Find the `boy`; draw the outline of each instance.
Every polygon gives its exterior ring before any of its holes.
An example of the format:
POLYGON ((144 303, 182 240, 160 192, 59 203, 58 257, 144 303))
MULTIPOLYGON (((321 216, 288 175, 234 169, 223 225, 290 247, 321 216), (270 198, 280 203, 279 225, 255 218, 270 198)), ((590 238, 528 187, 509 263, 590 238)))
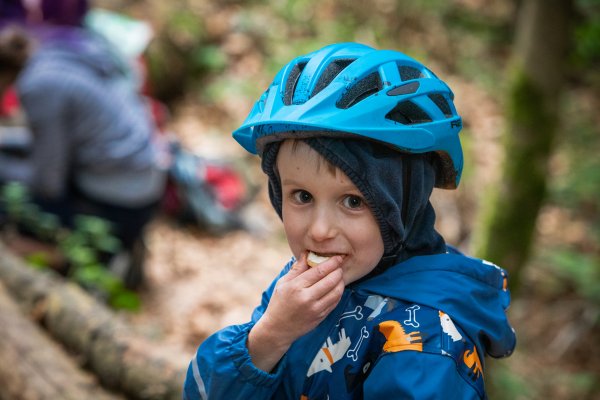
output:
POLYGON ((455 188, 461 178, 462 154, 458 134, 462 123, 453 106, 451 89, 422 64, 396 51, 376 50, 356 43, 335 44, 296 59, 284 67, 254 107, 244 124, 233 135, 244 148, 261 156, 263 170, 269 177, 269 198, 280 217, 294 257, 265 292, 249 323, 225 328, 208 338, 200 347, 189 368, 184 389, 187 399, 484 399, 483 356, 507 357, 515 347, 515 335, 504 314, 509 302, 505 272, 492 264, 465 256, 448 247, 434 228, 435 214, 429 199, 433 187, 455 188))

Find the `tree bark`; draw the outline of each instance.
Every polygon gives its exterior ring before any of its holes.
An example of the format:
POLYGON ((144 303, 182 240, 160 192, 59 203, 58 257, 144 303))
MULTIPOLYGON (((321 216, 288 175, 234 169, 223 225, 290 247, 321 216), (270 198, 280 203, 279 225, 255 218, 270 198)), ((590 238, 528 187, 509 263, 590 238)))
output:
POLYGON ((560 106, 560 96, 564 79, 565 62, 570 35, 570 23, 573 13, 571 0, 524 0, 521 5, 520 18, 517 25, 516 42, 509 78, 509 90, 507 98, 507 129, 504 135, 504 162, 500 181, 483 201, 481 223, 474 235, 475 255, 490 260, 507 269, 510 275, 510 288, 514 292, 518 289, 522 270, 530 254, 537 216, 546 196, 548 173, 548 163, 559 126, 560 106))
POLYGON ((5 246, 0 243, 0 279, 25 310, 35 316, 54 338, 59 341, 80 358, 83 365, 95 373, 103 384, 109 388, 123 392, 133 399, 180 399, 188 361, 188 357, 183 354, 169 354, 157 345, 134 333, 133 329, 108 309, 75 284, 67 282, 51 271, 37 271, 28 266, 19 258, 9 253, 5 246))
POLYGON ((82 371, 73 359, 66 355, 62 348, 40 330, 36 324, 25 316, 5 290, 4 286, 0 281, 0 360, 0 399, 44 400, 59 399, 71 400, 87 399, 110 400, 124 399, 123 397, 108 393, 100 387, 96 379, 90 374, 82 371))

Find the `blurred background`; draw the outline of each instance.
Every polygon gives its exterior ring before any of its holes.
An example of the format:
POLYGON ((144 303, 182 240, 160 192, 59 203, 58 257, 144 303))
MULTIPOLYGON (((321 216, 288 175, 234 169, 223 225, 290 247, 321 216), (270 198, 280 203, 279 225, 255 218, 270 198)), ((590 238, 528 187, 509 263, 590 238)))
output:
POLYGON ((220 0, 95 0, 92 7, 109 10, 147 23, 153 35, 143 55, 149 94, 166 106, 166 127, 187 147, 208 158, 223 159, 242 167, 258 191, 244 212, 248 228, 217 235, 186 229, 157 217, 147 230, 148 283, 141 293, 141 310, 126 317, 148 334, 190 355, 205 337, 223 325, 245 321, 264 288, 290 256, 280 224, 268 203, 265 182, 256 159, 245 154, 230 136, 279 69, 292 58, 332 42, 357 41, 380 48, 398 49, 423 62, 454 89, 456 107, 463 118, 462 141, 465 153, 464 176, 457 191, 435 190, 433 201, 438 214, 438 228, 449 244, 508 269, 511 275, 513 300, 509 314, 519 340, 515 354, 503 361, 488 361, 494 377, 490 379, 491 399, 600 399, 600 95, 600 1, 596 0, 374 0, 366 3, 336 0, 220 0), (254 253, 265 248, 263 257, 254 253))

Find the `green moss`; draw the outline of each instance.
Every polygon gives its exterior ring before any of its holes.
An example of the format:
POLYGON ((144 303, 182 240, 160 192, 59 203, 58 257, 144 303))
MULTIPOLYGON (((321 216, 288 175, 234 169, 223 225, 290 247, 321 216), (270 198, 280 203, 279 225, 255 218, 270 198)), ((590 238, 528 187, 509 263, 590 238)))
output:
POLYGON ((547 166, 557 129, 557 119, 554 112, 557 103, 556 99, 550 99, 520 67, 513 71, 508 97, 507 110, 509 124, 504 139, 505 160, 503 165, 501 183, 484 199, 483 228, 476 249, 477 256, 494 261, 508 270, 511 275, 511 286, 513 290, 519 286, 520 272, 529 255, 537 216, 547 192, 547 166))

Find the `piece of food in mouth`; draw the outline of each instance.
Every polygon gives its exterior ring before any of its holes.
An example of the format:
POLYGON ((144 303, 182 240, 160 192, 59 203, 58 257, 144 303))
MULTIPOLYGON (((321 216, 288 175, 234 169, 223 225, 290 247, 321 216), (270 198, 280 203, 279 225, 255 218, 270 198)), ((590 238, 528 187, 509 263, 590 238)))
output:
POLYGON ((307 259, 307 263, 309 267, 314 267, 326 261, 331 257, 327 256, 322 256, 315 253, 311 251, 309 251, 307 259))

